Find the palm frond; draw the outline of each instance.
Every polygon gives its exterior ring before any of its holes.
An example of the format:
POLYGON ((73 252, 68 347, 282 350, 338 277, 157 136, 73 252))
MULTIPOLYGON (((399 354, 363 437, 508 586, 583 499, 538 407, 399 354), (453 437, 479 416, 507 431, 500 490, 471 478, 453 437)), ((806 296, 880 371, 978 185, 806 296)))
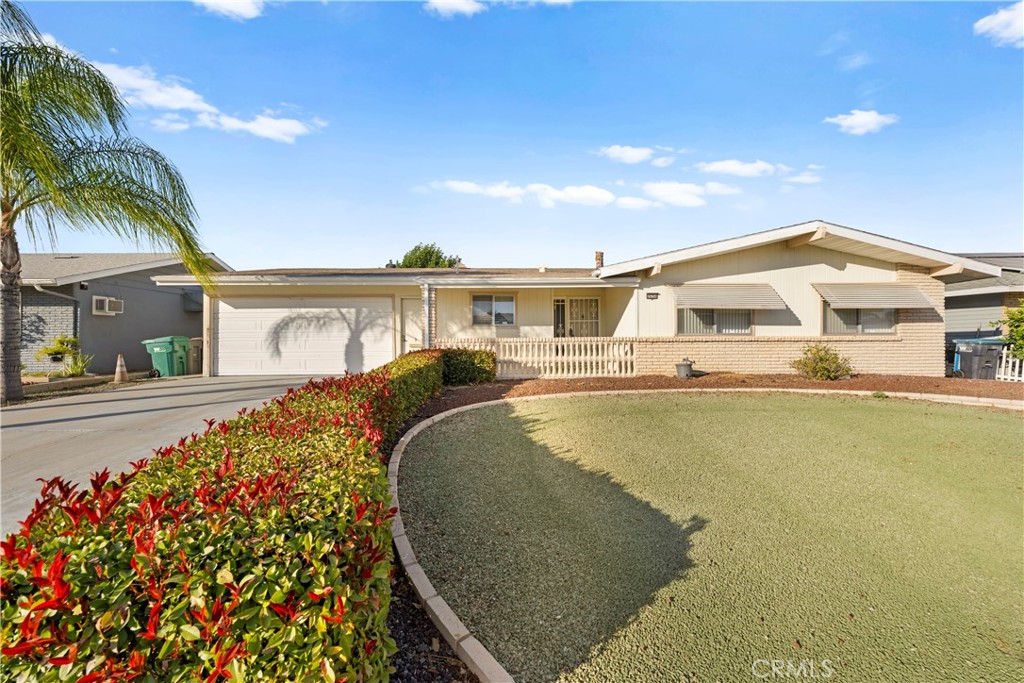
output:
POLYGON ((0 0, 0 38, 5 41, 11 40, 26 43, 35 43, 43 41, 41 36, 28 14, 16 4, 10 0, 0 0))
POLYGON ((185 181, 173 164, 160 153, 135 138, 118 136, 105 138, 79 139, 67 138, 60 162, 66 173, 56 190, 51 190, 38 180, 25 188, 25 199, 15 209, 30 237, 37 240, 44 233, 52 238, 58 227, 81 231, 97 230, 110 233, 138 244, 147 243, 173 251, 182 258, 184 265, 206 285, 210 284, 211 265, 200 247, 196 225, 196 212, 185 181))
POLYGON ((53 188, 62 174, 57 153, 65 137, 88 137, 95 132, 110 131, 117 134, 125 130, 126 114, 125 106, 115 86, 95 67, 83 59, 50 45, 4 42, 0 47, 0 167, 5 195, 24 182, 22 175, 35 174, 43 184, 53 188))

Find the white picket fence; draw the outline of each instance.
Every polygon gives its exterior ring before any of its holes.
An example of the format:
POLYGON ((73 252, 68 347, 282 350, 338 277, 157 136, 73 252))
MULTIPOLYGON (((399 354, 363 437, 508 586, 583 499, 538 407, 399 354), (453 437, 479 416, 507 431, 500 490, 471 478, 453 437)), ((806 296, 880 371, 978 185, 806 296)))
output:
POLYGON ((1011 355, 1012 346, 1006 346, 1002 351, 996 371, 996 379, 1004 381, 1017 381, 1024 382, 1024 359, 1016 358, 1011 355))
POLYGON ((504 379, 543 378, 626 377, 635 376, 636 360, 636 345, 633 339, 591 337, 587 338, 521 338, 492 338, 486 339, 454 338, 439 339, 435 342, 437 347, 481 349, 494 351, 497 361, 497 376, 504 379))

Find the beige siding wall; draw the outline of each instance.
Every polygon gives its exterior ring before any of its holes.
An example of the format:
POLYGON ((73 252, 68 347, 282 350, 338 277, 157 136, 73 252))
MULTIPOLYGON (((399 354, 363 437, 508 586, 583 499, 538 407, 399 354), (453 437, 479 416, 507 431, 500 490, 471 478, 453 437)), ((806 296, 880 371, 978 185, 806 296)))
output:
MULTIPOLYGON (((553 325, 553 300, 557 298, 597 298, 599 302, 600 329, 603 335, 610 335, 618 322, 618 312, 629 303, 619 295, 619 290, 580 288, 565 289, 537 288, 512 290, 490 289, 459 289, 437 288, 437 338, 487 338, 504 337, 549 338, 554 336, 553 325), (514 295, 516 302, 516 326, 498 327, 472 324, 471 308, 472 296, 479 294, 514 295)), ((631 295, 633 290, 627 290, 631 295)))
POLYGON ((777 337, 803 337, 819 335, 821 330, 822 306, 821 297, 809 284, 819 282, 892 282, 896 280, 896 268, 893 264, 812 246, 789 248, 784 242, 664 267, 660 275, 643 279, 638 297, 639 313, 638 335, 655 337, 676 335, 676 306, 671 285, 697 283, 770 283, 789 307, 785 310, 776 311, 766 310, 753 312, 754 336, 777 337), (659 293, 658 300, 647 300, 647 292, 659 293))
POLYGON ((639 290, 630 288, 606 289, 601 315, 602 331, 602 336, 627 337, 634 337, 638 335, 637 299, 639 290))

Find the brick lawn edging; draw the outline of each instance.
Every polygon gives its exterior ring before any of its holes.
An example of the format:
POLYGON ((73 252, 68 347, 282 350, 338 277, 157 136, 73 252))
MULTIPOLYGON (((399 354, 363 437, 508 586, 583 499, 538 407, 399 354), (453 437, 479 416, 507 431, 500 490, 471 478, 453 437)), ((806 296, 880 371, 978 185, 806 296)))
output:
MULTIPOLYGON (((687 393, 789 393, 870 397, 877 392, 857 390, 763 388, 672 388, 566 392, 491 400, 450 409, 421 421, 404 434, 393 450, 388 468, 388 477, 392 506, 398 510, 392 524, 393 539, 397 554, 417 595, 424 605, 431 620, 458 656, 483 683, 513 683, 513 678, 467 628, 433 586, 420 565, 406 533, 402 519, 398 488, 398 475, 402 456, 409 443, 421 432, 433 425, 456 414, 495 405, 538 400, 587 396, 602 396, 632 394, 687 393)), ((1020 400, 905 392, 883 392, 887 397, 1013 410, 1024 412, 1024 401, 1020 400)))

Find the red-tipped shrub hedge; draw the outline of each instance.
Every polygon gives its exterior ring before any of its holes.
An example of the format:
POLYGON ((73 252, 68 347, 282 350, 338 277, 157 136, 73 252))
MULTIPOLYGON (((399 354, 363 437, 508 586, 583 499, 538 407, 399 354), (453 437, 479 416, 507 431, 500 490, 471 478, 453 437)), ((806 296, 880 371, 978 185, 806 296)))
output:
POLYGON ((382 371, 312 382, 229 422, 208 421, 206 430, 157 451, 154 458, 134 463, 132 472, 112 477, 98 473, 84 489, 57 478, 47 483, 21 531, 2 542, 1 578, 3 680, 48 681, 386 681, 389 655, 395 650, 386 627, 392 569, 389 496, 381 447, 420 404, 440 389, 442 368, 438 351, 403 356, 382 371))

